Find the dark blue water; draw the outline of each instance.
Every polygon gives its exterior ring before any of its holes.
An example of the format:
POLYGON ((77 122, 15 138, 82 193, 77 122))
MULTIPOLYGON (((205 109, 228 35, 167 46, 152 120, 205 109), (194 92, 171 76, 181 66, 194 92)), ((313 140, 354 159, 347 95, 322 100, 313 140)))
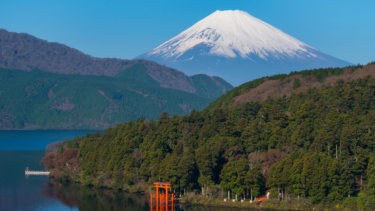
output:
MULTIPOLYGON (((108 189, 83 186, 79 184, 70 184, 64 183, 48 178, 48 176, 36 175, 25 176, 25 169, 27 166, 31 170, 43 170, 44 166, 39 165, 39 161, 45 154, 44 147, 50 143, 66 139, 68 140, 80 135, 97 131, 0 131, 0 211, 47 211, 51 210, 60 211, 76 210, 85 211, 107 210, 116 211, 150 211, 149 200, 147 195, 131 194, 125 192, 108 189)), ((177 211, 234 211, 240 209, 209 207, 185 206, 175 205, 172 210, 177 211)))
POLYGON ((18 131, 0 131, 0 150, 44 150, 47 144, 57 141, 69 140, 75 137, 85 135, 88 133, 95 133, 96 131, 48 131, 37 130, 35 131, 25 131, 22 130, 18 131))
POLYGON ((0 211, 27 210, 70 210, 68 207, 60 203, 59 199, 51 199, 44 196, 41 191, 45 184, 49 181, 47 176, 34 175, 26 177, 24 172, 26 166, 33 170, 43 170, 44 167, 39 165, 39 161, 42 156, 44 156, 44 151, 25 151, 21 150, 13 151, 6 151, 0 150, 0 166, 1 170, 0 177, 0 211))
POLYGON ((36 210, 72 210, 77 210, 77 208, 67 206, 62 203, 59 199, 47 197, 41 192, 49 182, 48 176, 33 175, 26 177, 24 171, 27 166, 31 170, 43 170, 45 166, 39 165, 39 161, 43 157, 45 153, 44 149, 47 144, 65 139, 68 140, 80 135, 96 132, 97 131, 0 131, 0 211, 36 210))

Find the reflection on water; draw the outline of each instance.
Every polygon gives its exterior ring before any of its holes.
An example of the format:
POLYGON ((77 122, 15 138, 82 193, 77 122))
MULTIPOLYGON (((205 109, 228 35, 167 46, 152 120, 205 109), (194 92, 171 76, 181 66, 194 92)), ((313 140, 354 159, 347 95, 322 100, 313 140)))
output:
POLYGON ((72 208, 76 207, 80 210, 102 210, 125 211, 131 211, 135 210, 140 211, 149 211, 148 200, 144 195, 132 194, 127 193, 122 191, 115 191, 111 189, 97 188, 90 187, 84 186, 77 184, 73 184, 63 183, 53 180, 48 181, 42 190, 42 194, 48 197, 58 199, 67 206, 72 208))
MULTIPOLYGON (((65 206, 60 203, 59 200, 47 198, 42 195, 40 191, 41 187, 44 187, 45 182, 49 180, 47 175, 31 175, 28 177, 25 176, 25 167, 28 167, 33 170, 43 170, 44 166, 38 164, 42 156, 46 153, 43 151, 23 151, 19 150, 13 151, 6 151, 0 150, 0 211, 24 211, 59 210, 57 211, 66 210, 65 206)), ((2 143, 2 138, 0 133, 0 146, 2 143)))
POLYGON ((168 206, 168 210, 165 205, 158 207, 154 206, 150 207, 149 198, 147 195, 135 194, 131 194, 126 192, 109 189, 91 187, 83 186, 79 184, 63 183, 52 179, 46 183, 42 190, 42 194, 47 197, 60 200, 63 204, 73 209, 76 208, 81 211, 91 210, 92 211, 99 210, 122 211, 172 211, 170 210, 177 211, 238 211, 244 209, 214 207, 198 206, 186 206, 180 205, 168 206))
POLYGON ((153 203, 151 204, 150 202, 150 211, 174 211, 174 204, 172 203, 166 204, 162 203, 158 204, 153 203))

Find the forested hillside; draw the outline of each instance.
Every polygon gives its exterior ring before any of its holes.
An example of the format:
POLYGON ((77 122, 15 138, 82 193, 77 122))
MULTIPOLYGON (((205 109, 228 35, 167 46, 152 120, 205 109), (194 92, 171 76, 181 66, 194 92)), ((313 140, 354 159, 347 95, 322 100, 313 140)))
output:
POLYGON ((213 100, 205 97, 174 89, 159 87, 151 77, 137 78, 133 75, 124 74, 120 77, 85 75, 87 76, 50 73, 35 69, 29 72, 4 68, 0 68, 0 129, 97 129, 102 130, 120 123, 139 118, 147 119, 156 118, 163 112, 168 112, 172 114, 189 114, 192 109, 201 110, 213 100))
MULTIPOLYGON (((219 77, 213 76, 212 77, 202 74, 195 75, 185 78, 182 84, 180 80, 176 80, 172 78, 170 80, 166 80, 167 76, 160 74, 159 80, 156 80, 147 73, 147 67, 142 63, 138 63, 131 66, 120 72, 116 75, 114 77, 126 78, 135 80, 149 85, 156 86, 162 86, 160 87, 179 89, 187 92, 192 93, 208 98, 215 99, 219 97, 234 88, 228 83, 224 80, 219 77)), ((175 72, 171 68, 170 72, 175 72)), ((176 74, 179 73, 178 71, 175 71, 176 74)))
POLYGON ((272 195, 291 200, 304 199, 309 201, 306 206, 317 203, 332 204, 354 204, 359 207, 375 208, 375 78, 368 76, 346 82, 341 78, 332 85, 308 88, 305 92, 294 92, 288 97, 284 96, 225 107, 216 107, 200 112, 193 110, 190 115, 172 116, 165 112, 160 115, 157 121, 145 121, 140 118, 135 122, 131 121, 108 129, 105 133, 88 135, 63 143, 58 152, 49 154, 41 161, 52 170, 51 175, 57 178, 102 186, 126 189, 129 185, 133 185, 143 181, 159 180, 172 182, 172 187, 177 191, 191 191, 198 190, 203 194, 212 197, 222 197, 221 190, 237 194, 242 197, 259 196, 264 195, 266 190, 271 190, 272 195))

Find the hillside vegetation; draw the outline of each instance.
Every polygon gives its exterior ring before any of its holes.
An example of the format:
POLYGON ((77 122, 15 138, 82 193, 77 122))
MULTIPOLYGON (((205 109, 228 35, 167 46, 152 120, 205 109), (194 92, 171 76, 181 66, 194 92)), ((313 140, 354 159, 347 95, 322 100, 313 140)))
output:
MULTIPOLYGON (((230 191, 232 197, 256 197, 264 195, 267 190, 271 190, 271 195, 283 201, 277 205, 265 204, 270 207, 280 206, 299 208, 309 207, 318 204, 339 207, 355 207, 352 209, 375 209, 375 78, 368 76, 346 82, 340 78, 332 85, 308 88, 305 92, 294 92, 288 97, 267 98, 263 101, 254 101, 231 106, 212 106, 202 112, 192 111, 190 115, 172 116, 165 112, 160 115, 157 121, 145 121, 141 118, 110 128, 103 134, 94 134, 64 142, 57 153, 50 153, 41 161, 51 170, 51 176, 65 180, 78 181, 84 184, 124 189, 129 189, 130 186, 153 180, 169 181, 176 192, 197 191, 211 198, 219 198, 226 197, 226 191, 230 191)), ((258 86, 263 79, 240 86, 217 101, 229 105, 230 100, 244 87, 258 86)), ((306 74, 315 75, 319 80, 330 74, 340 74, 341 70, 323 69, 321 78, 318 71, 306 71, 306 74)), ((285 76, 273 76, 279 78, 285 76)))
MULTIPOLYGON (((192 88, 194 91, 187 90, 187 92, 193 93, 207 98, 215 99, 234 88, 228 83, 219 77, 214 76, 212 77, 202 74, 194 75, 185 80, 190 81, 193 86, 192 88)), ((163 86, 159 82, 155 80, 149 75, 148 75, 146 66, 142 63, 138 63, 128 68, 114 76, 116 77, 125 78, 136 80, 146 84, 156 86, 160 86, 168 88, 168 86, 163 86)), ((179 83, 179 80, 174 82, 179 83)))
POLYGON ((134 75, 124 75, 118 77, 87 75, 71 75, 51 73, 35 69, 29 72, 4 68, 0 68, 0 129, 105 129, 110 126, 114 126, 118 123, 134 120, 140 117, 144 119, 157 118, 161 112, 168 112, 172 114, 187 114, 193 109, 201 110, 213 100, 183 91, 155 86, 157 82, 147 75, 139 80, 135 80, 134 75))

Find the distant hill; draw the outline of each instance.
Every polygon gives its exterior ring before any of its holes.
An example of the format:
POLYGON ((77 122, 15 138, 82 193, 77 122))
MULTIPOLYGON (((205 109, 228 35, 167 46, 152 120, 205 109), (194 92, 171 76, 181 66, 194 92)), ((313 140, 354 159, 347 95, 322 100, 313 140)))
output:
POLYGON ((234 87, 219 77, 204 77, 204 81, 201 77, 189 77, 183 73, 175 69, 162 65, 160 65, 155 62, 142 59, 130 60, 111 58, 97 58, 83 53, 75 49, 59 43, 42 40, 28 34, 22 33, 15 33, 0 29, 0 67, 18 69, 27 71, 31 71, 35 68, 48 72, 63 74, 114 76, 120 73, 121 77, 143 80, 147 76, 148 79, 153 79, 153 86, 157 83, 159 87, 170 88, 179 90, 215 99, 234 87), (142 74, 142 79, 135 75, 136 74, 142 74), (120 72, 125 71, 125 73, 120 72))
MULTIPOLYGON (((126 78, 136 80, 150 85, 164 87, 169 88, 178 87, 182 88, 179 90, 185 91, 209 98, 214 99, 224 94, 228 91, 233 89, 233 86, 228 83, 224 80, 219 77, 213 76, 209 76, 202 74, 195 75, 190 77, 186 77, 182 82, 178 80, 174 80, 175 78, 161 74, 159 77, 162 80, 156 80, 148 74, 146 65, 141 62, 133 65, 118 73, 115 77, 126 78), (165 86, 166 82, 164 81, 166 77, 169 77, 168 82, 170 86, 165 86)), ((172 76, 176 74, 180 74, 182 73, 177 71, 170 68, 170 73, 172 76)))
POLYGON ((139 119, 157 119, 162 112, 167 112, 173 115, 189 114, 192 109, 201 110, 207 106, 213 99, 174 89, 159 87, 158 82, 140 70, 145 67, 140 63, 135 67, 141 67, 131 75, 122 71, 117 77, 90 75, 73 75, 45 72, 38 69, 27 71, 4 68, 0 68, 0 130, 11 129, 105 129, 110 126, 114 126, 118 123, 139 119))
POLYGON ((331 67, 344 67, 352 64, 323 53, 274 27, 252 16, 245 12, 237 10, 228 10, 224 11, 217 11, 203 19, 181 33, 157 47, 137 57, 154 61, 178 69, 188 75, 193 75, 199 73, 219 76, 236 86, 254 79, 276 74, 307 69, 331 67))

